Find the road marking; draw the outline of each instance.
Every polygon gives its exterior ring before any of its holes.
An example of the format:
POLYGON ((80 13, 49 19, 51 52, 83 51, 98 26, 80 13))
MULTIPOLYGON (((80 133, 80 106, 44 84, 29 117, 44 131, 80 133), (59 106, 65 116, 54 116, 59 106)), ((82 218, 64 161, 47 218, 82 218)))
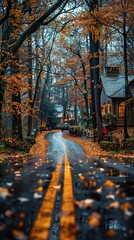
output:
POLYGON ((68 158, 66 147, 65 143, 53 136, 54 138, 55 139, 62 143, 62 144, 64 151, 64 182, 62 200, 62 204, 61 211, 62 209, 60 220, 60 240, 75 240, 76 238, 77 229, 75 217, 75 211, 73 199, 74 199, 73 195, 72 176, 71 171, 71 167, 68 158))
MULTIPOLYGON (((62 204, 61 211, 62 209, 60 220, 60 240, 75 240, 76 238, 76 234, 77 230, 75 218, 75 210, 73 200, 73 191, 72 182, 71 167, 69 162, 66 148, 65 143, 58 139, 53 135, 53 138, 61 143, 63 147, 64 153, 64 183, 63 187, 62 204)), ((51 227, 52 219, 52 215, 54 208, 56 197, 57 189, 54 188, 55 185, 58 185, 61 173, 61 172, 63 157, 61 157, 57 165, 55 170, 52 174, 52 178, 51 180, 47 191, 42 204, 37 215, 37 217, 34 223, 30 234, 28 238, 28 240, 47 240, 49 236, 49 231, 51 227)))
POLYGON ((65 166, 64 173, 64 184, 63 188, 62 207, 62 211, 60 221, 60 228, 61 226, 60 233, 60 240, 74 240, 76 239, 76 235, 77 229, 75 217, 75 211, 73 199, 74 199, 73 195, 72 178, 71 171, 71 167, 68 158, 67 153, 65 148, 65 160, 64 168, 65 166))
POLYGON ((60 158, 55 170, 52 174, 52 178, 49 185, 48 189, 43 200, 43 202, 41 206, 37 215, 37 217, 34 223, 30 234, 28 238, 28 240, 47 240, 49 235, 49 231, 51 226, 52 220, 52 215, 55 203, 56 197, 57 189, 54 188, 55 185, 58 185, 60 177, 62 165, 62 157, 60 158))

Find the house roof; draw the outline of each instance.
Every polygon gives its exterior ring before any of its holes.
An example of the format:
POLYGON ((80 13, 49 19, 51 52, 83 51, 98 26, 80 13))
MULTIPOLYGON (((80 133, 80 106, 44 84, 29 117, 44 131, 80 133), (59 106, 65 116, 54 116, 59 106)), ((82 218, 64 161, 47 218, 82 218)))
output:
MULTIPOLYGON (((125 76, 107 76, 109 77, 105 76, 101 76, 102 82, 105 92, 106 95, 111 98, 124 98, 125 96, 125 76)), ((129 76, 128 78, 129 82, 133 79, 134 79, 134 76, 129 76)))

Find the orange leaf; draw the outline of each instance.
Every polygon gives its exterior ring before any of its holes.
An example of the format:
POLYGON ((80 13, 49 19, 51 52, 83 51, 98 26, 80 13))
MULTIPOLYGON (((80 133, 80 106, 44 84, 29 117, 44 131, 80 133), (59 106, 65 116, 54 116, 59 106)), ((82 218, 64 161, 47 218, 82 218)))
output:
POLYGON ((112 187, 116 185, 115 184, 114 182, 110 180, 106 180, 106 183, 105 181, 104 186, 108 187, 112 187))
POLYGON ((108 209, 113 207, 114 208, 118 208, 119 206, 119 202, 117 201, 115 201, 111 203, 107 206, 104 208, 108 209))
POLYGON ((122 211, 126 211, 130 209, 132 209, 132 204, 130 202, 127 202, 123 203, 120 207, 120 208, 122 211))
POLYGON ((43 187, 41 186, 37 188, 36 191, 36 192, 41 193, 42 193, 43 189, 43 187))
POLYGON ((86 200, 82 200, 80 201, 74 200, 74 202, 77 206, 81 208, 85 208, 92 207, 94 200, 92 199, 84 199, 86 200))
POLYGON ((106 231, 105 234, 105 235, 109 237, 113 237, 117 234, 115 230, 111 229, 110 229, 106 231))
POLYGON ((94 228, 98 228, 100 226, 102 217, 101 216, 99 213, 95 212, 91 213, 90 217, 89 215, 88 223, 90 226, 90 227, 94 228))
POLYGON ((86 177, 82 175, 79 176, 81 181, 87 180, 86 179, 86 177))

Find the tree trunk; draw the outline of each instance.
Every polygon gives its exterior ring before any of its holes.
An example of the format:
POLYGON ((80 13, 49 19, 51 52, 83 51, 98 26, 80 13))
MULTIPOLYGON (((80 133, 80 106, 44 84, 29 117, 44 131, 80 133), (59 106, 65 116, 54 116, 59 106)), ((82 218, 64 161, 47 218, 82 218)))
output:
POLYGON ((87 94, 84 94, 85 105, 86 111, 86 115, 89 122, 89 108, 88 101, 87 94))
POLYGON ((28 80, 29 86, 28 93, 28 97, 30 101, 29 106, 30 110, 29 108, 28 117, 28 134, 26 135, 31 136, 32 130, 32 107, 31 109, 32 105, 31 107, 32 101, 32 51, 31 40, 32 42, 31 36, 29 36, 28 43, 28 49, 29 57, 28 66, 28 70, 31 75, 28 80))
MULTIPOLYGON (((126 28, 126 24, 124 20, 124 22, 123 29, 124 45, 124 62, 125 78, 125 101, 124 116, 124 137, 125 139, 129 137, 127 127, 127 109, 128 111, 127 107, 128 93, 128 69, 127 54, 127 37, 126 28)), ((123 19, 125 20, 126 18, 123 19)))
POLYGON ((100 85, 99 70, 99 52, 98 52, 99 50, 99 41, 95 43, 95 47, 96 51, 94 52, 98 53, 98 56, 98 57, 94 57, 94 75, 93 73, 94 77, 94 92, 95 106, 96 118, 97 126, 98 138, 98 142, 100 142, 101 141, 103 137, 102 132, 102 120, 101 111, 100 94, 100 85))
POLYGON ((93 62, 93 55, 92 57, 94 44, 91 33, 90 35, 90 51, 91 55, 90 60, 90 80, 91 84, 90 82, 91 96, 91 105, 90 110, 91 108, 91 113, 93 125, 93 129, 96 129, 97 126, 96 121, 96 116, 95 107, 94 92, 94 73, 93 75, 94 70, 93 67, 94 69, 93 62))
POLYGON ((1 65, 0 74, 0 122, 2 122, 2 106, 3 104, 5 91, 7 83, 6 82, 4 79, 4 77, 6 73, 6 63, 2 64, 5 57, 8 52, 8 42, 10 38, 10 34, 12 31, 12 26, 8 23, 10 22, 6 21, 2 24, 2 35, 1 50, 0 61, 1 65))
POLYGON ((79 124, 78 123, 77 110, 77 89, 75 87, 75 99, 74 112, 75 121, 75 125, 79 124))
MULTIPOLYGON (((94 111, 95 108, 96 120, 98 136, 98 142, 100 142, 101 141, 103 136, 102 135, 102 119, 101 112, 100 95, 100 85, 99 68, 99 40, 95 40, 92 35, 92 33, 90 33, 90 43, 91 57, 90 61, 91 65, 91 84, 94 83, 94 86, 92 84, 91 95, 92 106, 92 110, 93 122, 94 126, 95 126, 94 111), (94 91, 93 92, 93 87, 94 87, 94 91)), ((95 0, 91 2, 90 7, 90 11, 94 11, 94 9, 97 5, 98 7, 98 0, 95 0)))

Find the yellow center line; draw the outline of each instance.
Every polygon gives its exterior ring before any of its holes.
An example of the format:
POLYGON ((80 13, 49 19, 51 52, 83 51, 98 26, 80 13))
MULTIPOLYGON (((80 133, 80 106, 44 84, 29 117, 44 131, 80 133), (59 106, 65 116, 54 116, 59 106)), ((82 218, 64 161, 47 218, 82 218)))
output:
POLYGON ((69 162, 66 148, 65 144, 61 141, 57 139, 57 140, 61 142, 63 146, 65 159, 64 160, 64 182, 62 200, 62 204, 61 211, 62 209, 60 220, 60 240, 75 240, 76 238, 77 229, 75 217, 75 211, 73 199, 73 191, 72 180, 71 167, 69 162))
MULTIPOLYGON (((64 143, 58 139, 53 135, 53 138, 58 141, 61 142, 64 150, 64 182, 62 200, 62 205, 61 209, 62 211, 60 221, 60 240, 75 240, 76 238, 76 234, 77 230, 75 218, 75 212, 73 200, 73 193, 72 180, 71 169, 70 164, 68 159, 66 147, 64 143)), ((49 231, 51 227, 52 219, 52 215, 55 203, 56 197, 57 189, 54 188, 55 185, 58 185, 60 177, 62 165, 62 158, 61 156, 54 172, 52 174, 52 178, 50 182, 49 186, 38 213, 30 234, 28 238, 28 240, 47 240, 49 235, 49 231)))
POLYGON ((52 220, 52 215, 54 207, 56 197, 57 189, 54 188, 55 185, 58 185, 60 177, 62 165, 62 157, 60 158, 55 170, 52 174, 52 178, 51 180, 47 191, 42 204, 37 215, 37 217, 34 223, 30 234, 28 238, 28 240, 47 240, 49 235, 49 231, 51 226, 52 220))

